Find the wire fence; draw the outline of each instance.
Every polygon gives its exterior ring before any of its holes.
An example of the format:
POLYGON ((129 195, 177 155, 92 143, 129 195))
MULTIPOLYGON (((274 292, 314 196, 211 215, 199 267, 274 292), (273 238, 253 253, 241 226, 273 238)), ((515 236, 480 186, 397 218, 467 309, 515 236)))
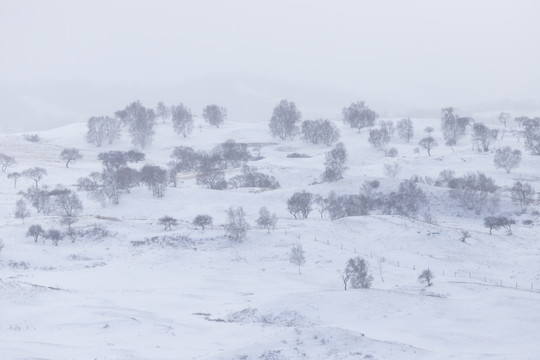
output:
MULTIPOLYGON (((540 293, 540 284, 537 289, 534 282, 528 282, 524 280, 517 280, 513 278, 506 278, 506 279, 495 277, 464 269, 436 269, 430 268, 430 271, 437 276, 441 276, 451 283, 464 283, 485 286, 493 286, 510 289, 514 289, 536 293, 540 293)), ((314 237, 313 241, 339 250, 348 253, 356 255, 361 255, 373 261, 377 261, 379 266, 382 264, 393 266, 404 270, 408 269, 412 271, 423 270, 417 268, 415 264, 405 263, 400 260, 390 259, 386 256, 377 256, 377 254, 361 252, 354 247, 345 246, 339 242, 333 242, 328 239, 325 240, 314 237)), ((305 238, 300 234, 289 234, 298 239, 305 238)))

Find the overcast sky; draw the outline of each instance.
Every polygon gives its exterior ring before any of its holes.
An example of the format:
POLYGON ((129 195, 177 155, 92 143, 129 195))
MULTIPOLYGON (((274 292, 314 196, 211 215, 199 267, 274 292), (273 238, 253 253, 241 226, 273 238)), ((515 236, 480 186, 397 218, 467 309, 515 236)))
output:
POLYGON ((1 96, 9 96, 9 88, 15 84, 25 86, 66 82, 90 84, 97 87, 116 86, 134 86, 141 89, 159 86, 177 86, 204 78, 207 85, 214 76, 250 76, 285 84, 301 84, 340 91, 365 99, 422 107, 466 104, 504 99, 521 100, 540 100, 540 0, 466 0, 438 1, 428 0, 318 1, 271 0, 183 1, 52 1, 0 0, 0 68, 1 96))

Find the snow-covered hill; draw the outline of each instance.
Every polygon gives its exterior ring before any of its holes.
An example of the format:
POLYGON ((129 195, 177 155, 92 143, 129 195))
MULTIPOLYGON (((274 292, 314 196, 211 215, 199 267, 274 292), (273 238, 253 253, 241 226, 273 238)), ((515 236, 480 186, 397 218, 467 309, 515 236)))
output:
MULTIPOLYGON (((307 144, 301 140, 278 141, 270 136, 267 122, 227 122, 218 129, 201 123, 187 139, 172 133, 170 123, 159 123, 152 145, 146 149, 146 163, 165 166, 174 147, 182 145, 205 151, 228 139, 261 145, 262 159, 248 164, 276 177, 282 188, 274 190, 250 189, 209 190, 197 185, 194 174, 180 174, 178 188, 168 188, 163 198, 155 198, 142 186, 122 196, 120 204, 103 206, 80 193, 85 209, 74 227, 83 228, 98 224, 108 229, 110 235, 100 240, 64 240, 57 246, 24 236, 30 223, 60 229, 60 217, 33 213, 23 222, 13 216, 18 193, 34 183, 22 177, 16 186, 3 173, 0 177, 0 237, 5 245, 0 255, 0 359, 466 359, 540 359, 540 247, 539 214, 534 206, 518 215, 508 192, 501 192, 499 213, 512 214, 517 223, 511 236, 496 230, 492 236, 483 225, 483 217, 459 208, 448 198, 447 189, 424 184, 434 221, 381 214, 332 220, 313 212, 307 220, 295 220, 287 209, 287 199, 295 192, 304 190, 325 196, 330 192, 355 194, 366 180, 380 180, 380 190, 395 191, 401 181, 416 174, 436 178, 442 169, 453 169, 458 176, 480 170, 505 188, 522 179, 540 189, 540 159, 524 151, 521 166, 509 174, 493 167, 493 153, 474 153, 467 137, 453 150, 444 146, 438 129, 434 133, 440 144, 431 155, 414 152, 426 126, 440 127, 437 119, 413 119, 416 135, 409 145, 394 136, 389 146, 396 147, 399 156, 390 159, 367 143, 367 134, 338 124, 349 158, 344 180, 333 183, 320 183, 327 146, 307 144), (368 261, 374 279, 372 288, 344 290, 340 274, 349 258, 361 256, 368 261), (221 225, 226 221, 226 208, 242 206, 252 227, 243 243, 230 243, 221 225), (255 223, 261 205, 279 216, 274 232, 257 229, 255 223), (179 247, 140 244, 147 237, 184 235, 179 247), (301 243, 307 259, 301 274, 289 261, 290 248, 301 243), (215 225, 204 232, 190 224, 196 214, 210 214, 215 225), (429 268, 435 274, 434 285, 428 288, 416 281, 421 270, 429 268), (179 225, 166 232, 157 220, 166 214, 179 219, 179 225), (384 176, 384 163, 400 163, 402 171, 393 179, 384 176), (306 153, 310 158, 286 158, 292 152, 306 153), (472 236, 462 243, 462 231, 468 231, 472 236), (523 225, 523 220, 532 220, 532 225, 523 225)), ((18 163, 7 172, 38 166, 48 169, 43 184, 74 186, 78 179, 102 168, 96 156, 103 151, 132 149, 126 133, 118 143, 98 148, 85 142, 86 124, 81 123, 39 133, 42 142, 27 142, 22 134, 0 135, 0 152, 14 157, 18 163), (83 159, 67 169, 58 154, 66 146, 80 148, 83 159)), ((495 147, 508 145, 523 149, 523 144, 509 132, 495 147)), ((241 169, 231 169, 226 176, 239 174, 241 169)))

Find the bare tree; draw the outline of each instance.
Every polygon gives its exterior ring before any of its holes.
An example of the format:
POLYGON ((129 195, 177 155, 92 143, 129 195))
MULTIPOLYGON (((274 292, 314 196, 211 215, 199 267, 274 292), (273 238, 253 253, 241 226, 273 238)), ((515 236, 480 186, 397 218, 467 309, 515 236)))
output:
POLYGON ((505 112, 501 112, 498 117, 499 122, 500 122, 504 125, 505 129, 507 127, 507 123, 512 119, 512 117, 509 113, 505 112))
POLYGON ((29 216, 30 216, 30 214, 27 208, 26 203, 24 200, 20 199, 16 202, 15 216, 16 218, 21 219, 24 224, 24 219, 29 216))
POLYGON ((353 103, 348 107, 344 108, 342 112, 343 116, 343 121, 347 124, 354 128, 361 129, 366 127, 370 127, 374 125, 378 115, 368 107, 367 107, 363 101, 353 103))
POLYGON ((56 247, 61 239, 62 241, 63 235, 61 232, 61 231, 54 229, 49 229, 46 233, 44 237, 47 239, 51 240, 52 244, 53 243, 56 247))
POLYGON ((428 154, 428 156, 431 156, 431 151, 434 147, 438 146, 438 144, 433 137, 429 136, 424 138, 419 141, 418 145, 426 150, 428 154))
POLYGON ((393 192, 387 195, 384 200, 384 213, 393 213, 404 216, 413 217, 417 215, 428 203, 427 197, 423 190, 417 186, 416 182, 412 180, 405 180, 400 183, 398 192, 393 192))
POLYGON ((498 197, 497 196, 496 192, 498 188, 493 179, 479 172, 477 173, 469 173, 462 177, 450 179, 450 197, 458 201, 459 205, 469 210, 473 210, 479 215, 490 202, 492 207, 496 207, 498 197))
POLYGON ((509 234, 513 233, 512 232, 511 226, 516 223, 515 220, 512 219, 505 216, 489 216, 484 219, 484 226, 488 228, 489 228, 489 232, 490 236, 492 233, 492 229, 497 230, 502 227, 502 228, 506 229, 509 234))
POLYGON ((47 173, 46 169, 39 167, 34 167, 24 170, 22 173, 22 175, 29 178, 35 182, 35 187, 37 190, 39 181, 45 176, 47 175, 47 173))
POLYGON ((380 128, 378 129, 373 129, 369 131, 369 134, 368 141, 371 145, 377 149, 381 149, 383 148, 389 143, 390 139, 390 135, 387 128, 380 128))
POLYGON ((488 152, 491 144, 497 139, 498 130, 489 128, 482 123, 475 123, 473 126, 473 145, 478 149, 476 150, 481 151, 488 152))
POLYGON ((503 168, 508 174, 513 169, 519 166, 521 159, 521 151, 517 149, 513 149, 508 146, 501 149, 497 149, 494 158, 494 164, 496 168, 503 168))
POLYGON ((431 286, 432 286, 433 282, 434 275, 433 274, 430 270, 431 269, 424 269, 418 277, 418 281, 421 283, 426 283, 428 287, 431 286))
POLYGON ((343 174, 347 168, 345 164, 348 156, 347 151, 343 143, 339 141, 333 149, 326 154, 325 166, 326 166, 324 173, 322 175, 322 180, 326 182, 330 182, 337 181, 343 179, 343 174))
POLYGON ((277 222, 277 217, 275 213, 271 214, 269 210, 265 207, 261 207, 259 211, 259 217, 256 221, 258 227, 262 229, 267 229, 267 232, 270 233, 270 230, 274 230, 277 222))
POLYGON ((46 234, 44 230, 40 225, 36 224, 34 224, 29 227, 26 234, 27 237, 33 237, 36 243, 37 243, 38 240, 40 236, 44 236, 46 234))
POLYGON ((304 219, 308 217, 310 212, 313 210, 313 205, 315 201, 316 196, 312 193, 303 191, 294 193, 287 201, 287 205, 289 212, 293 215, 295 219, 299 218, 304 219))
POLYGON ((76 192, 74 192, 59 185, 56 189, 48 193, 48 197, 53 197, 53 201, 56 208, 61 212, 63 216, 72 217, 76 216, 83 210, 83 206, 81 201, 76 192))
POLYGON ((207 105, 203 110, 202 116, 210 125, 218 127, 223 123, 227 116, 227 112, 226 108, 213 104, 211 105, 207 105))
POLYGON ((16 162, 14 158, 5 154, 0 153, 0 168, 2 172, 4 172, 8 169, 7 168, 12 166, 16 164, 16 162))
POLYGON ((155 165, 145 165, 140 171, 140 175, 141 181, 147 185, 148 189, 152 191, 153 196, 159 198, 163 197, 168 183, 168 174, 167 170, 155 165))
POLYGON ((280 103, 274 107, 272 116, 269 123, 270 131, 273 137, 277 137, 283 140, 288 138, 293 139, 298 132, 298 124, 301 118, 301 112, 297 108, 294 102, 283 99, 280 103))
POLYGON ((197 215, 194 219, 192 223, 196 226, 200 226, 202 228, 203 232, 208 226, 212 226, 213 220, 211 216, 207 215, 197 215))
POLYGON ((394 163, 390 163, 384 164, 384 171, 385 175, 392 179, 393 179, 398 175, 401 170, 401 166, 396 162, 394 163))
POLYGON ((250 154, 247 147, 247 144, 243 143, 239 143, 232 139, 229 139, 224 142, 217 145, 212 149, 212 156, 214 156, 221 159, 225 166, 230 167, 235 167, 239 166, 244 163, 250 159, 250 154))
POLYGON ((536 193, 534 188, 531 184, 524 182, 523 183, 518 181, 514 183, 511 189, 511 197, 512 201, 520 205, 520 206, 523 211, 527 209, 530 204, 534 203, 534 198, 536 193))
POLYGON ((222 190, 227 188, 227 183, 224 175, 222 171, 203 171, 197 174, 196 179, 197 184, 206 186, 208 189, 222 190))
POLYGON ((324 216, 324 214, 328 209, 330 205, 329 199, 324 197, 320 195, 316 195, 315 198, 314 203, 318 210, 320 214, 320 217, 323 218, 324 216))
POLYGON ((194 124, 193 117, 191 110, 182 104, 177 105, 179 106, 172 106, 171 109, 173 128, 176 133, 180 135, 180 133, 184 137, 192 133, 194 124))
POLYGON ((65 163, 66 168, 69 168, 69 164, 77 161, 81 159, 82 159, 82 155, 78 149, 74 148, 66 148, 60 153, 60 157, 65 163))
POLYGON ((409 118, 405 118, 398 121, 397 126, 398 136, 402 139, 409 143, 412 138, 413 138, 414 134, 414 130, 412 122, 409 118))
POLYGON ((171 230, 172 226, 176 226, 178 223, 177 219, 174 218, 170 216, 164 216, 159 219, 159 223, 164 226, 164 229, 167 230, 171 230))
POLYGON ((230 240, 234 242, 239 242, 243 241, 246 237, 249 226, 245 218, 245 213, 242 207, 239 207, 235 209, 231 207, 227 211, 227 222, 224 226, 230 240))
POLYGON ((38 213, 42 213, 46 215, 50 214, 51 208, 51 203, 49 194, 49 190, 47 186, 45 186, 38 188, 33 186, 28 188, 26 192, 19 192, 25 199, 29 201, 31 205, 35 208, 38 213))
POLYGON ((453 148, 457 143, 465 134, 467 126, 471 123, 472 119, 467 117, 460 117, 455 113, 455 109, 451 107, 441 109, 441 129, 443 136, 446 145, 453 149, 453 148))
POLYGON ((155 111, 156 117, 157 119, 161 119, 164 124, 168 118, 171 117, 171 111, 172 109, 168 107, 161 101, 157 104, 155 111))
POLYGON ((307 120, 302 122, 301 129, 303 139, 308 142, 313 144, 317 144, 322 143, 328 146, 330 146, 335 142, 339 140, 340 134, 335 124, 333 124, 330 120, 322 119, 315 120, 307 120))
POLYGON ((117 111, 115 114, 124 124, 128 126, 128 130, 131 137, 133 145, 144 148, 151 143, 154 133, 155 117, 155 112, 151 109, 145 108, 138 100, 129 105, 123 110, 117 111))
POLYGON ((199 169, 201 165, 201 155, 195 151, 192 147, 182 146, 176 146, 170 156, 172 159, 171 163, 171 167, 175 168, 177 172, 186 172, 195 171, 199 169))
POLYGON ((17 182, 18 180, 21 176, 21 174, 17 172, 12 172, 7 175, 7 178, 13 180, 14 184, 14 188, 17 188, 17 182))
POLYGON ((103 153, 98 154, 98 158, 102 163, 105 169, 109 171, 116 171, 125 166, 129 163, 137 163, 145 160, 145 154, 134 150, 131 150, 126 152, 120 151, 111 151, 103 153))
POLYGON ((109 117, 102 116, 100 117, 92 117, 88 120, 87 125, 88 130, 87 131, 86 138, 87 142, 95 145, 99 147, 106 141, 111 144, 116 140, 120 138, 121 130, 121 124, 119 120, 109 117))
POLYGON ((301 267, 305 262, 305 253, 300 244, 297 245, 291 248, 291 251, 289 255, 289 261, 293 264, 297 266, 298 266, 298 271, 300 275, 301 273, 301 267))
POLYGON ((258 171, 256 167, 252 167, 245 165, 242 168, 242 174, 231 178, 228 182, 231 188, 254 187, 272 189, 278 189, 280 185, 276 178, 273 176, 262 173, 258 171))
POLYGON ((365 260, 358 256, 359 257, 352 258, 348 260, 344 273, 346 275, 343 280, 346 281, 345 277, 349 283, 350 281, 350 288, 370 288, 372 283, 373 277, 370 273, 368 265, 365 260))
POLYGON ((532 155, 540 155, 540 117, 538 117, 531 119, 523 116, 523 122, 522 122, 524 130, 525 144, 526 149, 529 150, 532 155))
POLYGON ((361 216, 369 214, 369 211, 371 207, 371 203, 364 195, 358 194, 352 194, 336 195, 333 191, 327 196, 328 208, 328 212, 331 219, 334 220, 345 217, 352 216, 361 216))

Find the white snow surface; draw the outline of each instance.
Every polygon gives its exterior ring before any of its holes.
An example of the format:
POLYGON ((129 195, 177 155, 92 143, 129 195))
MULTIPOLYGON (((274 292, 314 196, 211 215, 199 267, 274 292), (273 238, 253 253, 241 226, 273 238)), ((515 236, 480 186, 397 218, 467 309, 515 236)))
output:
MULTIPOLYGON (((86 123, 76 124, 40 133, 41 143, 26 142, 22 134, 0 135, 0 152, 15 157, 18 163, 0 176, 0 237, 5 245, 0 254, 0 359, 431 359, 540 359, 540 215, 532 213, 537 205, 518 215, 508 192, 502 192, 499 213, 512 214, 517 223, 511 236, 496 230, 491 236, 483 224, 483 216, 464 211, 448 199, 447 189, 421 185, 429 197, 436 224, 417 219, 377 214, 331 221, 314 211, 307 220, 295 220, 287 211, 286 200, 296 191, 305 190, 325 196, 333 190, 339 193, 357 193, 363 181, 379 179, 383 190, 396 190, 400 181, 416 174, 436 177, 442 169, 454 169, 458 175, 479 170, 494 178, 499 186, 510 186, 517 180, 527 181, 540 190, 540 157, 531 157, 511 131, 494 148, 509 145, 523 150, 522 165, 509 174, 493 167, 493 153, 474 153, 467 137, 453 150, 443 145, 441 134, 435 131, 438 144, 431 157, 413 152, 425 126, 440 127, 437 119, 413 119, 416 137, 407 145, 395 135, 389 146, 397 147, 400 155, 392 160, 368 145, 366 130, 359 132, 338 123, 350 159, 344 180, 333 183, 319 183, 328 146, 306 144, 303 140, 281 141, 271 138, 266 120, 248 123, 228 121, 217 129, 201 123, 187 139, 174 134, 170 123, 159 124, 152 144, 145 150, 147 163, 165 166, 174 147, 182 144, 202 151, 228 139, 261 145, 262 160, 248 162, 263 172, 276 176, 282 187, 276 190, 252 189, 209 190, 196 185, 195 174, 181 174, 178 188, 168 188, 164 198, 155 198, 142 186, 121 197, 120 204, 101 206, 80 193, 85 209, 74 227, 104 225, 113 235, 100 240, 64 240, 57 246, 24 236, 29 224, 40 224, 45 228, 61 228, 59 217, 38 215, 33 208, 24 223, 13 216, 18 193, 33 184, 22 177, 15 188, 5 174, 35 166, 45 167, 49 173, 42 182, 51 186, 61 183, 73 187, 78 178, 101 169, 98 152, 132 149, 126 133, 119 143, 98 148, 85 142, 86 123), (354 255, 367 259, 374 279, 372 288, 344 290, 339 272, 354 255), (222 228, 229 206, 242 206, 252 227, 243 243, 230 243, 222 228), (177 248, 154 245, 133 246, 132 242, 155 236, 186 234, 193 240, 177 248), (260 206, 266 206, 279 217, 275 231, 269 233, 254 226, 260 206), (67 168, 58 156, 64 147, 78 147, 85 158, 67 168), (301 275, 289 261, 289 250, 300 243, 307 254, 301 275), (196 214, 210 214, 215 225, 204 232, 190 224, 196 214), (403 167, 396 179, 384 178, 383 163, 398 162, 403 167), (179 225, 166 232, 157 221, 163 214, 179 218, 179 225), (428 268, 436 275, 430 288, 416 281, 421 270, 428 268), (312 157, 303 159, 286 158, 287 153, 304 152, 312 157), (459 241, 463 229, 473 235, 465 242, 459 241), (525 219, 533 219, 533 225, 522 225, 525 219)), ((490 126, 499 126, 494 118, 490 126)), ((239 173, 235 168, 227 176, 239 173)))

